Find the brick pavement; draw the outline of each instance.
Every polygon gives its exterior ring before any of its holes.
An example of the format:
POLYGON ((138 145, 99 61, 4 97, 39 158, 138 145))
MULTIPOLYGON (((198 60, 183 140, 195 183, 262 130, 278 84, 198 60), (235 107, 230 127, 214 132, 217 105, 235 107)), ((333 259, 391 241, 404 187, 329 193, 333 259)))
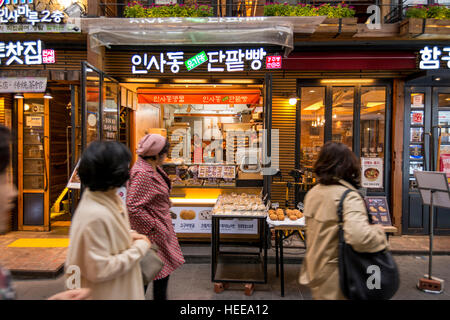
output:
MULTIPOLYGON (((54 277, 58 275, 62 272, 67 250, 65 247, 55 248, 16 248, 7 246, 18 239, 25 238, 68 238, 68 227, 61 228, 55 228, 50 232, 13 232, 0 236, 0 265, 11 270, 13 274, 17 276, 44 277, 54 277)), ((426 255, 428 252, 429 240, 428 236, 392 236, 390 239, 391 250, 395 253, 400 254, 419 254, 426 255)), ((210 249, 208 245, 201 245, 197 250, 195 245, 190 244, 182 247, 188 262, 194 260, 199 257, 205 260, 209 259, 210 253, 210 249)), ((450 254, 450 236, 436 236, 434 239, 434 254, 450 254)), ((300 241, 295 241, 290 244, 294 245, 302 244, 300 241)), ((287 254, 285 263, 289 263, 289 257, 287 254)), ((269 256, 274 254, 273 250, 269 250, 269 256)), ((301 257, 297 254, 296 259, 301 257)))

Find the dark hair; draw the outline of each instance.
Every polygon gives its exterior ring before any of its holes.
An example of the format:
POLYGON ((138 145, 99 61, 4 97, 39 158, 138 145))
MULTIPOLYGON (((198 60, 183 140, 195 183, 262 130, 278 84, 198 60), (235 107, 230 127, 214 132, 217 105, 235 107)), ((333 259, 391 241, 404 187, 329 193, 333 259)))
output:
POLYGON ((4 126, 0 125, 0 174, 4 173, 9 163, 10 159, 10 130, 4 126))
POLYGON ((110 189, 123 186, 129 178, 129 164, 131 160, 131 154, 128 148, 122 143, 114 141, 95 141, 90 143, 86 150, 83 152, 78 170, 79 177, 83 185, 87 186, 92 191, 106 191, 110 189))
POLYGON ((167 138, 164 146, 160 152, 159 152, 157 156, 140 156, 145 160, 149 159, 152 160, 158 160, 156 159, 162 157, 163 154, 168 154, 170 148, 170 144, 167 138))
POLYGON ((344 144, 329 141, 322 148, 317 161, 314 166, 314 172, 317 176, 320 183, 326 185, 337 184, 339 179, 342 179, 350 183, 357 188, 359 187, 360 179, 360 165, 358 160, 354 153, 344 144))

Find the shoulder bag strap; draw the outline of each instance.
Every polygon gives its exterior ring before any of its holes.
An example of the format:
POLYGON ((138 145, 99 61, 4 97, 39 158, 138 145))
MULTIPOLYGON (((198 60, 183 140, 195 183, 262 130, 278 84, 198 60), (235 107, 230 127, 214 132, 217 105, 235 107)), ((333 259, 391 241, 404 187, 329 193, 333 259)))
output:
POLYGON ((340 226, 343 222, 343 203, 348 193, 349 193, 354 190, 348 189, 346 189, 342 195, 339 203, 337 211, 339 220, 339 221, 340 226))

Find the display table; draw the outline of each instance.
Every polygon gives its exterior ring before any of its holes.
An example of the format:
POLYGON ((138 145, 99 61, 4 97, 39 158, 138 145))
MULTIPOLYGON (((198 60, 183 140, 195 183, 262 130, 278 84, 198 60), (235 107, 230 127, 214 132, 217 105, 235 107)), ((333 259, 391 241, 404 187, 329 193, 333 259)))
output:
MULTIPOLYGON (((211 246, 212 250, 211 269, 211 281, 215 283, 215 292, 219 293, 228 286, 228 283, 245 283, 245 295, 252 295, 254 288, 254 284, 267 284, 267 231, 266 216, 244 216, 236 215, 212 214, 212 231, 211 246), (223 220, 235 220, 233 219, 242 220, 257 219, 258 223, 258 228, 259 240, 257 244, 247 244, 246 247, 259 247, 259 252, 237 251, 220 251, 221 240, 220 223, 223 220), (232 265, 239 265, 231 258, 234 256, 244 256, 256 258, 260 264, 245 263, 243 268, 236 274, 236 270, 232 270, 232 265)), ((239 247, 242 249, 243 245, 239 243, 239 247)), ((230 242, 226 244, 230 247, 230 242)))
POLYGON ((275 234, 276 263, 276 277, 280 276, 281 297, 284 297, 284 268, 283 245, 283 241, 289 238, 297 233, 304 242, 306 248, 306 243, 304 234, 304 230, 306 229, 305 221, 304 217, 295 221, 292 221, 287 219, 284 221, 273 221, 268 216, 267 221, 270 228, 274 230, 275 234))

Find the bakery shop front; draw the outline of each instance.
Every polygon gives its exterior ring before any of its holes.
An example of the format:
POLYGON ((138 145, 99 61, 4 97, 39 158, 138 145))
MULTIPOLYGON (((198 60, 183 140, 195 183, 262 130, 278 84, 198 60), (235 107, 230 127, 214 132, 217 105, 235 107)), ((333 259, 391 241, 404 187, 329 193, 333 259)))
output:
POLYGON ((177 46, 170 44, 163 47, 152 40, 152 35, 145 37, 135 35, 136 30, 161 27, 168 36, 168 41, 175 41, 176 33, 170 33, 172 25, 150 21, 137 21, 129 31, 122 31, 109 18, 105 25, 89 28, 94 44, 100 47, 106 44, 102 72, 86 62, 83 69, 82 108, 83 146, 100 137, 108 138, 104 127, 98 125, 104 121, 108 106, 100 97, 104 95, 104 86, 115 82, 118 86, 120 110, 119 139, 135 151, 138 141, 147 133, 157 133, 167 137, 171 145, 164 169, 172 180, 171 213, 174 227, 180 240, 211 240, 212 213, 239 214, 250 219, 228 220, 221 222, 221 232, 225 238, 242 239, 258 239, 261 226, 252 216, 266 216, 266 205, 270 197, 270 178, 278 163, 278 154, 269 146, 278 144, 276 133, 271 130, 271 114, 272 70, 280 69, 282 57, 292 49, 292 29, 284 26, 282 22, 268 23, 250 19, 242 22, 225 20, 208 26, 208 21, 179 20, 192 26, 190 41, 178 38, 182 45, 177 46), (193 44, 193 37, 199 40, 193 44))

